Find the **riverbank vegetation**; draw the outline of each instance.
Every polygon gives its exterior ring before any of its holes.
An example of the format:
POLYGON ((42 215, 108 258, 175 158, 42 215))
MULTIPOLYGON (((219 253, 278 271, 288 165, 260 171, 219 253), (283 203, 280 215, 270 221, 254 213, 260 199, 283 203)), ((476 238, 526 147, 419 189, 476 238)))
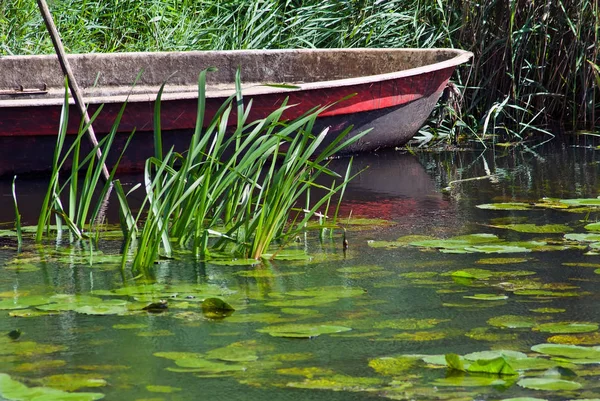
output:
MULTIPOLYGON (((316 0, 210 1, 197 2, 186 0, 55 0, 50 5, 68 52, 180 51, 188 50, 283 48, 382 47, 454 47, 472 51, 475 56, 471 64, 460 69, 453 79, 462 93, 458 109, 453 109, 441 125, 430 124, 429 135, 455 140, 460 136, 472 138, 497 134, 517 142, 532 134, 546 135, 564 130, 591 129, 598 125, 599 37, 600 15, 597 2, 590 0, 529 1, 453 0, 442 2, 431 0, 408 2, 401 0, 376 1, 362 0, 320 2, 316 0)), ((53 49, 34 1, 6 0, 0 10, 0 55, 53 53, 53 49)))

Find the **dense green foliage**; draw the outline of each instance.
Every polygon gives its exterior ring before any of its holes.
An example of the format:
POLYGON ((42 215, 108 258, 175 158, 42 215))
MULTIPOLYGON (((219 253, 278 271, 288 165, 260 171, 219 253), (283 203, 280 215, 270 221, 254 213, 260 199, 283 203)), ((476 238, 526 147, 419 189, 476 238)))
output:
MULTIPOLYGON (((474 51, 473 69, 463 68, 455 79, 464 92, 462 111, 445 123, 446 134, 456 134, 455 128, 466 127, 473 132, 508 132, 520 139, 533 127, 593 128, 598 116, 598 77, 594 76, 598 62, 598 30, 600 18, 597 1, 587 0, 532 1, 452 0, 444 2, 432 0, 409 1, 337 0, 324 2, 317 0, 211 0, 202 2, 187 0, 53 0, 50 5, 69 52, 99 52, 318 47, 455 47, 474 51)), ((33 0, 4 0, 0 13, 0 54, 28 54, 51 53, 53 49, 33 0)))

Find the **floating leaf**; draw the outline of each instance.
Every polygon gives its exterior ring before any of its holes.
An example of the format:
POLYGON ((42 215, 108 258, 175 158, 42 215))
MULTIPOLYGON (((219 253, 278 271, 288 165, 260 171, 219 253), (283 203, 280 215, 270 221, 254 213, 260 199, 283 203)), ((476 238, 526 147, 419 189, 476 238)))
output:
POLYGON ((590 294, 586 292, 573 292, 553 291, 547 290, 527 289, 522 290, 516 290, 512 292, 516 295, 528 296, 543 297, 577 297, 590 294))
POLYGON ((28 309, 18 309, 20 310, 15 310, 8 312, 9 316, 14 317, 27 318, 31 317, 46 316, 50 315, 55 314, 55 312, 38 310, 28 309))
POLYGON ((549 224, 545 225, 525 224, 509 224, 505 225, 493 225, 492 228, 506 229, 518 232, 527 233, 541 233, 545 234, 558 233, 567 233, 572 231, 572 228, 562 224, 549 224))
POLYGON ((102 378, 92 374, 62 374, 60 375, 53 375, 42 378, 36 381, 45 386, 67 391, 75 391, 82 388, 103 387, 107 385, 107 381, 102 378))
POLYGON ((502 357, 512 360, 516 359, 527 358, 527 355, 521 352, 509 350, 492 350, 488 351, 474 352, 464 355, 464 359, 471 361, 476 361, 482 359, 486 360, 490 360, 502 357))
POLYGON ((450 377, 438 379, 432 382, 433 385, 443 387, 479 387, 498 386, 503 387, 509 384, 504 380, 500 379, 496 376, 450 376, 450 377))
POLYGON ((334 375, 326 378, 314 379, 307 379, 302 382, 295 382, 287 383, 287 387, 307 389, 320 389, 336 391, 373 391, 378 389, 383 382, 383 380, 376 378, 358 377, 354 377, 342 375, 334 375))
POLYGON ((531 328, 537 325, 537 320, 533 317, 522 316, 512 315, 502 315, 504 316, 499 316, 488 319, 487 323, 495 327, 512 328, 531 328))
POLYGON ((536 352, 548 355, 576 359, 591 359, 595 360, 600 359, 600 350, 595 347, 587 347, 575 345, 561 344, 539 344, 531 347, 532 350, 536 352))
POLYGON ((504 356, 500 356, 493 359, 479 359, 470 364, 470 365, 467 369, 468 372, 475 373, 498 374, 499 375, 516 375, 517 373, 510 364, 504 356))
POLYGON ((301 308, 283 308, 282 307, 281 312, 285 314, 298 315, 304 316, 313 315, 319 315, 320 312, 317 310, 301 308))
POLYGON ((290 324, 289 324, 288 325, 270 326, 256 331, 263 333, 267 333, 272 336, 277 337, 308 338, 312 338, 324 334, 328 334, 348 331, 352 328, 342 326, 330 325, 290 324))
POLYGON ((472 329, 464 335, 475 340, 496 342, 505 341, 512 341, 518 339, 518 334, 514 333, 500 332, 493 332, 490 328, 484 327, 478 327, 472 329))
POLYGON ((387 376, 399 376, 413 369, 419 359, 415 357, 398 356, 396 357, 383 357, 369 360, 368 365, 378 373, 387 376))
POLYGON ((494 265, 507 264, 511 264, 522 263, 530 261, 530 259, 528 258, 521 258, 517 257, 509 258, 503 258, 497 257, 499 258, 486 258, 480 259, 475 262, 477 264, 494 265))
POLYGON ((277 373, 282 375, 303 376, 310 379, 316 376, 330 376, 336 373, 330 369, 328 369, 317 367, 307 367, 301 368, 297 367, 295 368, 289 368, 277 369, 277 373))
POLYGON ((600 198, 579 198, 577 199, 560 199, 559 202, 567 205, 580 206, 600 206, 600 198))
POLYGON ((42 360, 38 361, 25 363, 20 364, 12 369, 16 372, 32 372, 44 370, 48 369, 52 369, 66 365, 66 362, 63 360, 42 360))
POLYGON ((530 397, 515 397, 517 398, 503 399, 500 401, 548 401, 547 399, 543 399, 530 397))
POLYGON ((365 294, 365 290, 358 288, 354 287, 336 286, 325 286, 321 287, 315 287, 307 288, 303 290, 297 290, 286 292, 286 296, 288 295, 300 297, 309 297, 332 298, 347 298, 359 296, 365 294))
POLYGON ((504 295, 486 294, 475 294, 471 296, 463 296, 463 298, 478 300, 487 301, 497 301, 504 300, 508 299, 508 296, 504 295))
POLYGON ((157 352, 153 354, 155 356, 172 360, 185 359, 201 359, 205 356, 203 354, 190 352, 157 352))
POLYGON ((466 368, 465 367, 462 359, 459 355, 451 353, 445 355, 445 359, 447 366, 451 369, 457 370, 459 371, 466 372, 466 368))
POLYGON ((598 330, 599 326, 595 323, 579 322, 559 322, 555 323, 546 323, 538 325, 533 330, 544 332, 556 334, 562 334, 583 333, 592 332, 598 330))
POLYGON ((406 318, 404 319, 399 319, 379 321, 372 326, 375 328, 389 328, 401 330, 416 330, 432 328, 441 323, 449 321, 449 319, 426 319, 406 318))
POLYGON ((600 241, 600 234, 596 233, 573 233, 569 234, 563 235, 566 240, 582 242, 595 242, 600 241))
POLYGON ((79 313, 91 315, 115 315, 124 314, 129 311, 125 305, 120 305, 101 304, 97 305, 91 305, 78 307, 73 310, 79 313))
POLYGON ((206 358, 211 359, 219 359, 224 361, 237 362, 249 362, 258 360, 258 356, 253 348, 255 348, 255 342, 237 342, 224 347, 211 350, 206 354, 206 358))
POLYGON ((585 345, 595 345, 600 344, 600 333, 596 332, 580 335, 558 335, 549 337, 547 340, 549 343, 562 344, 585 345))
POLYGON ((474 245, 476 246, 465 247, 464 250, 468 252, 477 253, 484 253, 488 254, 497 253, 522 253, 531 252, 531 249, 526 247, 511 245, 474 245))
POLYGON ((566 311, 566 309, 560 308, 537 308, 533 309, 530 309, 530 311, 538 313, 554 314, 555 313, 562 313, 566 311))
POLYGON ((194 372, 203 373, 207 373, 212 374, 230 372, 238 372, 246 370, 246 367, 236 364, 231 364, 223 362, 209 361, 204 359, 194 358, 185 358, 183 359, 178 359, 174 362, 179 366, 185 368, 190 368, 194 369, 194 372))
POLYGON ((82 392, 74 393, 70 393, 57 389, 46 387, 28 387, 21 383, 14 380, 8 375, 0 373, 0 396, 9 400, 28 400, 51 401, 91 401, 98 400, 104 397, 104 394, 98 393, 86 393, 82 392))
POLYGON ((575 390, 580 389, 582 385, 576 382, 558 379, 550 378, 526 378, 518 381, 517 384, 522 387, 530 389, 539 390, 557 391, 562 390, 575 390))
POLYGON ((34 295, 28 296, 16 297, 12 299, 4 299, 0 301, 0 310, 25 309, 34 306, 46 304, 50 302, 48 297, 44 296, 39 296, 34 295))
POLYGON ((399 340, 421 342, 430 341, 434 341, 442 339, 446 337, 446 333, 444 332, 422 331, 417 332, 412 332, 400 333, 393 336, 393 340, 399 340))
POLYGON ((531 205, 527 203, 519 202, 506 202, 502 203, 496 203, 484 204, 476 205, 476 207, 480 209, 491 210, 527 210, 531 209, 531 205))
POLYGON ((275 253, 274 254, 270 253, 261 254, 261 258, 269 260, 275 260, 298 261, 312 261, 315 256, 307 254, 304 249, 285 249, 287 250, 282 250, 275 253))

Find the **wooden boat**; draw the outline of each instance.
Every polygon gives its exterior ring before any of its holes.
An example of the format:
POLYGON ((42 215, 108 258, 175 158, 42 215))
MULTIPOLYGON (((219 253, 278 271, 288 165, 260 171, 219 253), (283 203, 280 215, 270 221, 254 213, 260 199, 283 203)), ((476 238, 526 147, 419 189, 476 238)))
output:
MULTIPOLYGON (((244 100, 253 102, 250 115, 250 120, 265 117, 289 97, 289 104, 297 104, 285 113, 284 118, 294 118, 317 106, 332 103, 353 94, 350 99, 337 103, 322 114, 319 120, 322 127, 329 126, 332 133, 339 132, 352 123, 354 130, 348 135, 372 128, 371 132, 345 151, 350 152, 370 151, 406 143, 422 125, 433 109, 456 66, 467 61, 473 55, 466 51, 451 49, 313 49, 307 50, 272 50, 90 54, 69 55, 69 61, 91 113, 102 103, 105 107, 93 125, 97 134, 108 133, 121 106, 128 97, 128 105, 118 130, 129 133, 136 128, 135 142, 120 166, 133 169, 145 158, 153 153, 148 135, 152 131, 154 102, 161 83, 168 82, 162 97, 162 130, 170 133, 168 140, 177 146, 185 144, 195 123, 197 108, 197 81, 199 70, 216 66, 217 71, 208 73, 207 120, 234 90, 233 85, 236 69, 241 68, 244 100), (141 70, 141 78, 132 89, 133 83, 141 70), (289 84, 285 88, 266 84, 289 84)), ((64 78, 55 55, 0 57, 0 174, 49 170, 64 96, 64 78)), ((69 133, 77 133, 81 118, 73 105, 70 112, 69 133)))

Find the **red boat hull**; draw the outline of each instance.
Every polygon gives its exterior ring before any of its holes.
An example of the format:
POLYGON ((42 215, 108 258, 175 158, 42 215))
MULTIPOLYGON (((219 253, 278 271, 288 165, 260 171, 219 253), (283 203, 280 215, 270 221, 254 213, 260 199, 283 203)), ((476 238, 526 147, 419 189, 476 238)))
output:
MULTIPOLYGON (((466 60, 461 53, 462 59, 454 63, 441 62, 440 68, 421 68, 421 72, 400 75, 383 74, 381 79, 365 79, 355 78, 333 81, 332 85, 320 81, 299 85, 299 90, 255 90, 243 91, 246 104, 252 99, 249 121, 266 117, 280 106, 287 99, 288 104, 295 105, 287 110, 283 117, 289 119, 299 117, 312 108, 332 104, 318 119, 319 128, 328 127, 332 138, 350 125, 355 126, 349 135, 354 135, 368 129, 373 131, 348 148, 344 152, 372 151, 379 148, 402 145, 408 141, 422 125, 433 109, 455 68, 455 64, 466 60)), ((3 107, 0 86, 0 175, 47 170, 51 167, 55 136, 58 131, 62 105, 58 102, 47 104, 40 100, 36 105, 36 95, 27 96, 32 101, 6 103, 11 107, 3 107)), ((153 128, 154 100, 134 100, 128 103, 119 127, 119 132, 128 133, 136 130, 133 142, 120 165, 123 170, 138 170, 147 156, 153 155, 151 135, 153 128)), ((161 120, 164 140, 183 150, 196 123, 197 99, 192 96, 165 96, 161 104, 161 120)), ((100 136, 109 132, 123 103, 107 98, 100 114, 94 122, 94 129, 100 136)), ((207 98, 205 121, 209 121, 228 96, 219 94, 207 98)), ((68 133, 77 133, 81 120, 74 105, 71 105, 68 133)), ((128 135, 120 135, 115 147, 122 147, 128 135)), ((90 115, 98 108, 99 104, 89 105, 90 115)), ((235 123, 236 119, 231 117, 230 124, 235 123)))

